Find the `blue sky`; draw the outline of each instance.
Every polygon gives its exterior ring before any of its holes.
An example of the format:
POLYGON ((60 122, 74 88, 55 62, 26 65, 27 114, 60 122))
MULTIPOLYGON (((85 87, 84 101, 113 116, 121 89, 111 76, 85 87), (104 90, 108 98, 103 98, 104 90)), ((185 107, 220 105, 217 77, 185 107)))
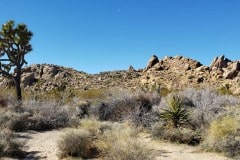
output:
POLYGON ((128 69, 129 65, 133 65, 136 69, 145 67, 148 60, 154 53, 159 57, 181 55, 195 59, 208 66, 214 57, 224 54, 230 59, 235 60, 240 60, 240 0, 0 0, 1 7, 0 24, 4 23, 8 20, 15 20, 16 23, 25 23, 34 34, 32 41, 33 51, 28 54, 26 58, 29 64, 44 63, 56 64, 73 68, 90 73, 96 73, 102 71, 128 69))

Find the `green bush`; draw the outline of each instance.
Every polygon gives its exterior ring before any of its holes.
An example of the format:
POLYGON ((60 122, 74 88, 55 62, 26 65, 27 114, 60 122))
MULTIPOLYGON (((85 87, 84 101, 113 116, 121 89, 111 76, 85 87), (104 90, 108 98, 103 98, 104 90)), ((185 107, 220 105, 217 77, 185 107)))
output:
POLYGON ((187 110, 184 108, 184 104, 182 99, 181 98, 181 97, 175 95, 168 99, 168 108, 166 109, 161 109, 164 111, 160 113, 160 118, 161 118, 169 123, 169 125, 174 126, 172 127, 177 128, 187 123, 189 114, 187 110))

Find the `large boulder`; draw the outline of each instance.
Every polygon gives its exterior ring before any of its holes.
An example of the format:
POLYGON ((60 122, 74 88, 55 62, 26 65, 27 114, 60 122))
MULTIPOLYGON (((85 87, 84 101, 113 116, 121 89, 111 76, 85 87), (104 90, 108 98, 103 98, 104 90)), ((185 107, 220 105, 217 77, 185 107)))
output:
POLYGON ((224 78, 228 79, 232 79, 238 76, 238 74, 240 71, 240 62, 238 61, 234 62, 232 62, 227 69, 224 74, 223 73, 224 78))
POLYGON ((159 63, 159 60, 157 56, 155 55, 153 55, 150 59, 147 64, 146 70, 150 69, 151 68, 158 63, 159 63))
POLYGON ((224 57, 226 56, 222 55, 223 56, 219 57, 214 58, 214 59, 211 64, 210 67, 211 69, 215 67, 218 69, 219 68, 227 68, 228 64, 228 62, 232 62, 228 59, 224 57))
POLYGON ((227 79, 231 79, 235 78, 238 74, 239 73, 235 70, 230 70, 232 71, 225 72, 223 75, 224 78, 227 79))
POLYGON ((238 71, 240 71, 240 61, 237 61, 232 64, 232 69, 238 71))
POLYGON ((42 73, 42 78, 45 79, 50 79, 54 77, 58 72, 57 68, 54 66, 44 66, 42 73))
POLYGON ((22 84, 24 88, 31 85, 35 80, 35 76, 34 73, 26 73, 22 75, 21 80, 22 84))

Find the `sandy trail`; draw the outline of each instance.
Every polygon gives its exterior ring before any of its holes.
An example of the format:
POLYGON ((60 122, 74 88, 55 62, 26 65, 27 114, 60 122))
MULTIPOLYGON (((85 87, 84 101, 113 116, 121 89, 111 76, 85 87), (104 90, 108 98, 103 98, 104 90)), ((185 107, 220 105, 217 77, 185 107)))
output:
POLYGON ((198 147, 193 147, 185 145, 169 144, 170 143, 158 142, 152 142, 153 146, 153 148, 160 152, 160 156, 157 157, 157 160, 229 160, 231 159, 214 153, 201 152, 200 148, 198 147))
POLYGON ((20 135, 24 141, 25 139, 26 141, 26 147, 25 151, 27 152, 27 157, 23 160, 36 160, 40 159, 51 160, 56 160, 60 159, 57 156, 58 150, 57 143, 60 137, 63 133, 63 130, 54 130, 52 131, 38 132, 34 131, 30 131, 22 133, 20 135))
MULTIPOLYGON (((57 160, 59 159, 57 155, 58 151, 57 142, 60 138, 61 136, 64 132, 64 130, 52 130, 54 131, 49 131, 41 132, 31 131, 20 133, 19 134, 21 138, 21 139, 26 140, 26 145, 25 151, 28 153, 26 158, 23 160, 38 160, 42 159, 47 160, 57 160)), ((215 153, 201 152, 201 151, 199 147, 195 147, 184 145, 175 144, 162 142, 163 141, 154 140, 149 136, 143 136, 143 140, 144 142, 149 144, 150 148, 157 151, 158 155, 157 160, 229 160, 231 159, 217 154, 215 153)))

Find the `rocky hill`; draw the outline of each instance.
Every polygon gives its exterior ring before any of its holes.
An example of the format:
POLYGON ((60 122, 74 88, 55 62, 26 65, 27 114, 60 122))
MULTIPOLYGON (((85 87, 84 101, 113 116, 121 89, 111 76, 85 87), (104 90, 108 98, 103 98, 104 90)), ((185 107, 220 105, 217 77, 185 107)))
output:
MULTIPOLYGON (((204 66, 199 62, 195 60, 181 56, 169 57, 165 57, 161 59, 154 55, 150 59, 144 69, 135 70, 131 65, 128 70, 113 71, 105 72, 101 72, 98 74, 89 74, 60 66, 47 64, 36 64, 23 68, 22 83, 23 90, 42 91, 46 91, 54 89, 60 89, 62 90, 67 89, 84 90, 100 88, 101 89, 105 89, 115 87, 152 90, 161 91, 161 89, 174 90, 192 87, 197 88, 202 88, 206 87, 217 88, 225 87, 235 94, 240 94, 240 61, 231 61, 223 56, 214 58, 210 66, 204 66)), ((11 86, 12 82, 0 76, 0 86, 3 87, 11 86)))
POLYGON ((240 80, 240 61, 232 61, 228 59, 223 56, 214 58, 210 66, 204 66, 198 61, 187 58, 180 56, 170 57, 166 57, 160 61, 155 55, 149 61, 146 69, 142 72, 140 80, 142 84, 158 85, 161 87, 165 87, 169 89, 181 89, 189 87, 199 88, 208 87, 215 88, 226 87, 236 94, 239 94, 240 80))

